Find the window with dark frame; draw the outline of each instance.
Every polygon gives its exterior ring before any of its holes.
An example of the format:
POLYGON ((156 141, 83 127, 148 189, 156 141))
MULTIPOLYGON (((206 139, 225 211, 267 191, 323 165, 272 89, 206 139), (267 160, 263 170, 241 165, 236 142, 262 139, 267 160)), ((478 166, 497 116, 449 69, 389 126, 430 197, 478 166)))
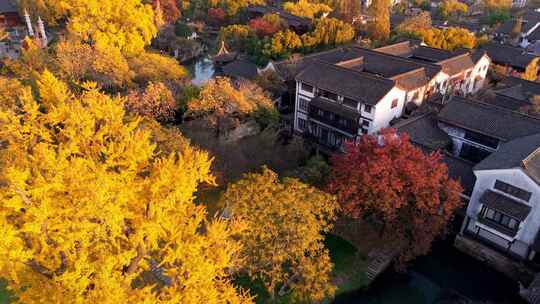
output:
POLYGON ((303 83, 301 83, 301 90, 308 92, 314 93, 313 92, 314 87, 310 85, 303 83))
POLYGON ((308 108, 309 100, 301 97, 299 99, 299 109, 305 112, 309 111, 308 110, 308 108))
POLYGON ((347 106, 352 108, 357 109, 358 103, 358 102, 349 98, 344 97, 343 104, 347 106))
POLYGON ((512 196, 527 202, 530 200, 532 193, 524 190, 520 188, 501 181, 496 179, 495 183, 494 188, 498 190, 506 193, 512 196))
POLYGON ((508 229, 512 231, 518 231, 520 221, 503 213, 487 207, 488 206, 483 206, 481 210, 480 215, 483 219, 487 220, 508 229))
POLYGON ((369 127, 370 123, 368 120, 363 120, 362 125, 368 127, 369 127))
POLYGON ((364 111, 368 113, 371 113, 372 109, 372 106, 370 105, 364 105, 364 111))
POLYGON ((307 123, 305 119, 299 118, 298 119, 298 125, 299 129, 304 131, 305 129, 306 131, 306 123, 307 123))
POLYGON ((334 93, 324 90, 320 90, 319 93, 319 95, 323 97, 331 100, 336 101, 338 100, 338 95, 334 93))

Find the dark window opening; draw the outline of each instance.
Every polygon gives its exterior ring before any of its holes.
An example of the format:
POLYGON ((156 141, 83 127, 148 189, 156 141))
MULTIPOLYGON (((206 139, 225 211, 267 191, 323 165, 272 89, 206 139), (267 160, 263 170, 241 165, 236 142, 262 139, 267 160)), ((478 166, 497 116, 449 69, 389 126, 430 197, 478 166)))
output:
POLYGON ((364 107, 364 111, 368 113, 371 113, 372 109, 372 106, 368 105, 365 105, 364 107))
POLYGON ((496 189, 503 192, 527 202, 530 200, 532 193, 499 180, 496 180, 494 187, 496 189))
POLYGON ((313 92, 313 88, 314 90, 313 86, 303 83, 301 83, 301 88, 303 91, 312 92, 313 92))
POLYGON ((485 146, 495 149, 498 147, 499 141, 498 139, 493 138, 474 132, 470 131, 466 131, 465 134, 464 138, 466 139, 485 146))
POLYGON ((336 101, 338 100, 338 95, 334 93, 328 91, 322 90, 320 90, 319 95, 328 99, 336 101))
POLYGON ((491 153, 487 151, 471 145, 464 143, 462 146, 459 156, 464 159, 470 160, 471 161, 475 163, 477 163, 481 161, 491 154, 491 153))

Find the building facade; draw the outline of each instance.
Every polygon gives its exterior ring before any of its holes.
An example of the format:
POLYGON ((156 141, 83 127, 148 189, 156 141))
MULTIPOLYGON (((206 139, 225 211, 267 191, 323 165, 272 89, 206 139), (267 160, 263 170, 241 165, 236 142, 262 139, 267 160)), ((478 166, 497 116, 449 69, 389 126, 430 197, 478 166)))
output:
MULTIPOLYGON (((423 47, 407 41, 383 48, 372 50, 357 47, 338 49, 308 56, 296 63, 294 102, 295 106, 293 128, 295 133, 309 138, 326 148, 339 149, 344 140, 355 140, 363 134, 372 134, 390 126, 392 121, 409 114, 427 99, 439 94, 454 94, 467 95, 477 92, 483 85, 491 59, 485 54, 472 54, 468 52, 452 52, 423 47)), ((278 72, 282 64, 275 65, 278 72)))
POLYGON ((540 133, 514 140, 502 145, 500 149, 475 166, 474 171, 476 182, 467 210, 467 215, 462 228, 462 234, 472 237, 512 257, 522 260, 533 260, 540 261, 540 255, 536 255, 540 250, 539 232, 540 228, 540 165, 540 133))

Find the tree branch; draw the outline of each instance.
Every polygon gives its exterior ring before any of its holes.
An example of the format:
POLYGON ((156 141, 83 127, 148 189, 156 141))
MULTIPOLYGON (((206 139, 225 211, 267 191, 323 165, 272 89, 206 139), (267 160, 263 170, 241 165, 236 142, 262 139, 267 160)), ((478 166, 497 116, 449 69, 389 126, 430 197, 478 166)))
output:
POLYGON ((128 266, 127 270, 125 274, 128 275, 130 275, 134 273, 138 266, 138 264, 143 258, 146 254, 146 251, 141 243, 137 247, 137 254, 132 260, 128 266))

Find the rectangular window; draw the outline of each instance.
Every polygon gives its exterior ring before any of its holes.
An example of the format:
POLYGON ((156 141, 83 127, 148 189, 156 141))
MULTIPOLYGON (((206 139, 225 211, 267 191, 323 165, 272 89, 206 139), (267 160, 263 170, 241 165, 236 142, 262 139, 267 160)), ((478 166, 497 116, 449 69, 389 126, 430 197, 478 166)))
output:
POLYGON ((398 99, 394 99, 392 102, 391 107, 392 109, 397 107, 398 103, 398 99))
POLYGON ((318 116, 322 117, 326 116, 324 114, 326 113, 322 110, 318 109, 317 114, 318 116))
POLYGON ((527 202, 530 200, 532 193, 499 180, 496 180, 494 187, 496 189, 503 192, 527 202))
POLYGON ((309 100, 305 98, 301 97, 299 97, 299 109, 305 112, 309 111, 308 110, 309 100))
POLYGON ((364 105, 364 111, 368 113, 371 113, 372 109, 372 106, 368 105, 364 105))
POLYGON ((301 90, 308 92, 313 93, 313 88, 314 90, 313 86, 303 83, 301 83, 301 90))
POLYGON ((358 102, 349 98, 344 98, 343 103, 345 105, 352 108, 357 109, 358 103, 358 102))
POLYGON ((513 231, 517 230, 519 226, 519 221, 514 218, 507 215, 498 211, 491 209, 485 206, 483 206, 481 213, 482 218, 489 220, 491 222, 513 231))
POLYGON ((363 126, 368 127, 369 127, 370 123, 368 120, 364 120, 362 123, 363 126))
POLYGON ((299 118, 298 119, 298 128, 303 131, 306 130, 306 125, 307 127, 306 121, 305 119, 299 118))
POLYGON ((499 141, 500 140, 491 137, 485 136, 485 135, 470 131, 465 131, 465 135, 464 138, 473 142, 495 149, 498 147, 499 141))
POLYGON ((322 90, 320 90, 319 93, 319 95, 326 98, 331 100, 336 101, 338 100, 338 95, 334 93, 328 91, 322 90))

